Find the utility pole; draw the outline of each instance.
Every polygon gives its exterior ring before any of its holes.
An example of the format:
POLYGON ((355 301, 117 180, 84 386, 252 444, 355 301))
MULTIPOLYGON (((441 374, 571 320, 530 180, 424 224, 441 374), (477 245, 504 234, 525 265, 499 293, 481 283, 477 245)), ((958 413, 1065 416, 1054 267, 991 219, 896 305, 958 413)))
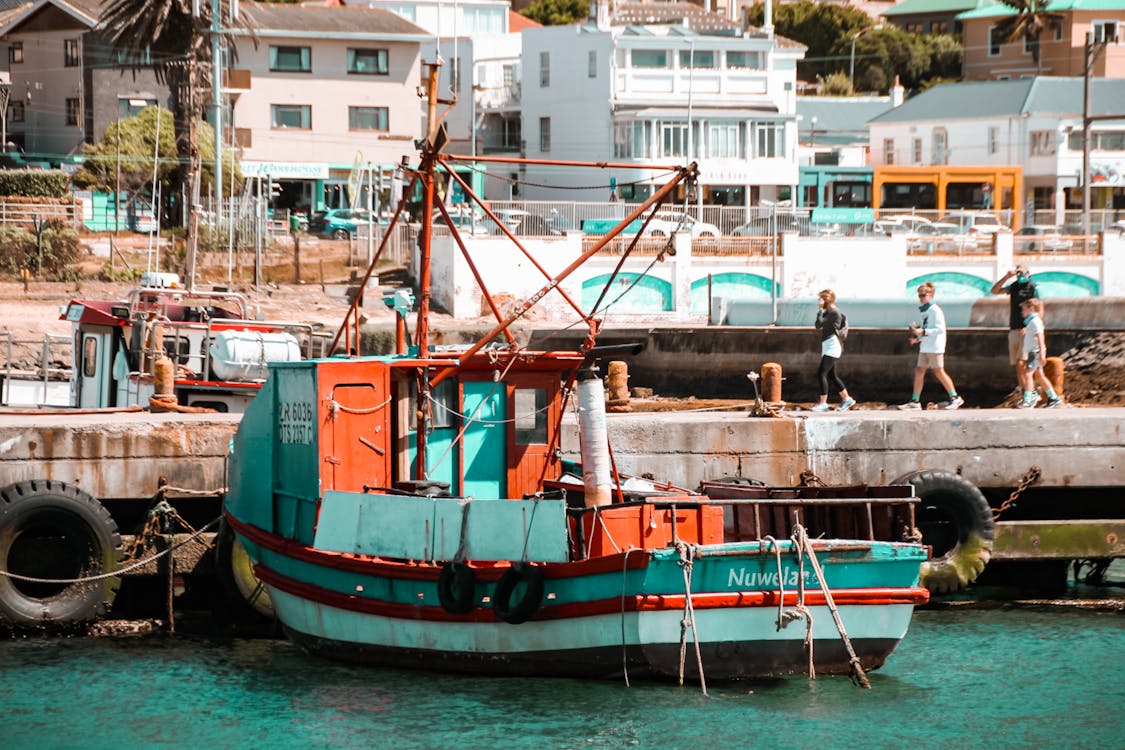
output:
POLYGON ((1090 105, 1092 82, 1092 69, 1098 57, 1105 49, 1107 38, 1097 43, 1093 41, 1091 32, 1087 31, 1084 44, 1083 103, 1082 130, 1083 140, 1082 179, 1083 192, 1082 219, 1083 235, 1088 237, 1090 233, 1090 214, 1091 196, 1090 173, 1090 126, 1094 119, 1108 119, 1103 117, 1099 118, 1092 117, 1090 111, 1090 105))
POLYGON ((189 178, 186 225, 187 242, 186 277, 187 289, 189 293, 194 291, 196 262, 198 249, 199 190, 200 160, 198 138, 196 98, 196 84, 197 62, 193 55, 188 62, 188 102, 189 178))
POLYGON ((213 207, 214 227, 216 233, 221 222, 223 195, 222 156, 223 134, 222 91, 221 6, 221 0, 211 0, 211 37, 212 107, 214 134, 214 163, 213 178, 215 189, 216 202, 213 207))

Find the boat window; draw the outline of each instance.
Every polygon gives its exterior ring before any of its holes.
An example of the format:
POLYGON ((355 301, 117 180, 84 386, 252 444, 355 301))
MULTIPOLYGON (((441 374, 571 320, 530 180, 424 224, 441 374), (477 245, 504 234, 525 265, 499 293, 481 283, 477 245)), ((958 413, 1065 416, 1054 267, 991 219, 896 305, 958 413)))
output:
POLYGON ((97 354, 97 338, 92 337, 86 337, 83 343, 83 377, 91 377, 96 374, 97 354))
POLYGON ((518 388, 514 390, 513 404, 514 408, 515 442, 520 445, 541 444, 547 444, 547 394, 545 389, 539 388, 518 388))
MULTIPOLYGON (((432 429, 448 428, 453 426, 458 407, 456 383, 452 380, 445 380, 435 388, 431 390, 431 399, 432 429)), ((417 389, 415 381, 410 382, 411 403, 417 403, 417 389)), ((410 430, 417 430, 417 411, 412 409, 410 419, 410 430)))

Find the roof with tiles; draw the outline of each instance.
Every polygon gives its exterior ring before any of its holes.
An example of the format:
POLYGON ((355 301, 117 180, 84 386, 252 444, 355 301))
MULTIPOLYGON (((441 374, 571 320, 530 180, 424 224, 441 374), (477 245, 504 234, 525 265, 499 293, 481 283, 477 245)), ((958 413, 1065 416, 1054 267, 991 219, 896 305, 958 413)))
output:
MULTIPOLYGON (((1125 10, 1125 0, 1052 0, 1046 6, 1045 11, 1061 13, 1077 11, 1098 11, 1125 10)), ((966 11, 957 16, 958 20, 1009 16, 1018 13, 1015 9, 1002 3, 988 1, 977 7, 966 11)))
POLYGON ((893 7, 883 12, 883 16, 890 18, 898 16, 917 15, 932 15, 960 13, 980 7, 992 4, 992 0, 904 0, 893 7))

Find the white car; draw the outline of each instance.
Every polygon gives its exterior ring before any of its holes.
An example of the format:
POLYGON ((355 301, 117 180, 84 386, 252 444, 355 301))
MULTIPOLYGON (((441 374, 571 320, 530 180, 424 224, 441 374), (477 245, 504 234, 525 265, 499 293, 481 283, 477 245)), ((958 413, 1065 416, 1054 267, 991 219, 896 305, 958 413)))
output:
POLYGON ((685 231, 690 233, 693 239, 702 237, 717 238, 721 235, 719 228, 715 225, 697 220, 692 217, 681 212, 671 211, 658 211, 648 225, 644 234, 655 237, 666 237, 678 231, 685 231))
POLYGON ((925 227, 931 224, 930 220, 923 217, 910 214, 883 216, 875 223, 876 231, 886 234, 904 234, 919 233, 925 227))
POLYGON ((939 218, 939 222, 953 224, 959 227, 962 233, 979 234, 990 234, 1008 229, 1000 221, 995 213, 988 211, 978 211, 958 210, 950 212, 939 218))
POLYGON ((1062 228, 1056 225, 1026 225, 1019 230, 1016 235, 1017 246, 1021 246, 1029 252, 1068 252, 1072 246, 1071 241, 1062 235, 1062 228))

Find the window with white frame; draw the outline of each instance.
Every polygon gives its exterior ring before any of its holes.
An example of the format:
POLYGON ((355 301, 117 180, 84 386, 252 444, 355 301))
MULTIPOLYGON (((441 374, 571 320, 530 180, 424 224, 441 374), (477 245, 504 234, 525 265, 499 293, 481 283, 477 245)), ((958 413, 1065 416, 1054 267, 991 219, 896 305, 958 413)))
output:
POLYGON ((347 48, 347 70, 348 74, 367 75, 385 75, 389 74, 388 55, 388 50, 380 48, 347 48))
POLYGON ((311 72, 311 48, 307 46, 270 46, 269 70, 275 72, 311 72))
POLYGON ((999 150, 999 128, 994 126, 988 127, 987 146, 988 154, 993 155, 997 154, 999 150))
POLYGON ((667 50, 657 50, 635 49, 630 52, 631 67, 636 68, 670 68, 668 53, 667 50))
POLYGON ((24 57, 23 42, 10 42, 8 50, 8 58, 9 64, 19 64, 24 62, 24 57))
POLYGON ((786 153, 785 132, 785 127, 784 123, 765 121, 753 122, 753 134, 754 154, 755 158, 773 158, 784 157, 786 153))
POLYGON ((988 36, 989 42, 988 56, 991 57, 999 56, 1001 53, 1001 48, 1004 41, 1004 35, 998 27, 993 26, 989 28, 988 36))
POLYGON ((725 52, 726 66, 729 69, 762 69, 762 53, 755 51, 729 51, 725 52))
POLYGON ((713 158, 744 158, 742 147, 744 128, 739 121, 717 121, 708 123, 707 127, 706 156, 713 158))
POLYGON ((912 160, 914 164, 922 164, 923 156, 923 142, 921 138, 916 137, 912 139, 912 160))
POLYGON ((679 64, 680 68, 712 69, 716 67, 716 55, 714 51, 710 50, 698 50, 690 49, 688 50, 681 50, 679 54, 679 64))
POLYGON ((660 156, 687 156, 688 142, 688 126, 686 122, 661 122, 660 127, 660 156))
POLYGON ((643 158, 647 156, 649 151, 649 123, 645 121, 617 122, 614 128, 614 152, 615 158, 643 158))
POLYGON ((1097 20, 1092 22, 1092 32, 1093 42, 1097 44, 1104 43, 1118 43, 1118 20, 1097 20))
POLYGON ((539 55, 539 79, 541 87, 549 87, 550 83, 550 56, 548 51, 541 51, 539 55))
POLYGON ((311 129, 311 105, 275 104, 271 106, 271 129, 311 129))
POLYGON ((21 101, 12 100, 9 106, 10 122, 24 122, 25 118, 25 103, 21 101))
POLYGON ((883 150, 884 164, 890 165, 895 163, 895 159, 894 142, 893 138, 885 138, 883 141, 883 150))
POLYGON ((551 151, 551 118, 542 116, 539 120, 539 141, 540 151, 545 153, 551 151))
POLYGON ((933 131, 932 140, 933 154, 932 163, 936 165, 944 165, 948 163, 948 131, 944 128, 935 128, 933 131))
POLYGON ((1057 136, 1055 131, 1051 130, 1043 130, 1039 131, 1031 131, 1029 138, 1029 153, 1031 157, 1040 156, 1052 156, 1056 154, 1057 146, 1057 136))
POLYGON ((136 95, 134 96, 125 96, 119 97, 119 111, 120 117, 125 118, 136 116, 149 106, 157 106, 158 102, 156 99, 143 95, 136 95))
POLYGON ((389 127, 389 109, 385 107, 370 107, 348 106, 349 130, 358 131, 387 131, 389 127))
POLYGON ((597 78, 597 54, 596 50, 588 50, 588 78, 597 78))
POLYGON ((1053 37, 1054 41, 1061 41, 1063 38, 1063 24, 1060 22, 1053 24, 1053 37))

